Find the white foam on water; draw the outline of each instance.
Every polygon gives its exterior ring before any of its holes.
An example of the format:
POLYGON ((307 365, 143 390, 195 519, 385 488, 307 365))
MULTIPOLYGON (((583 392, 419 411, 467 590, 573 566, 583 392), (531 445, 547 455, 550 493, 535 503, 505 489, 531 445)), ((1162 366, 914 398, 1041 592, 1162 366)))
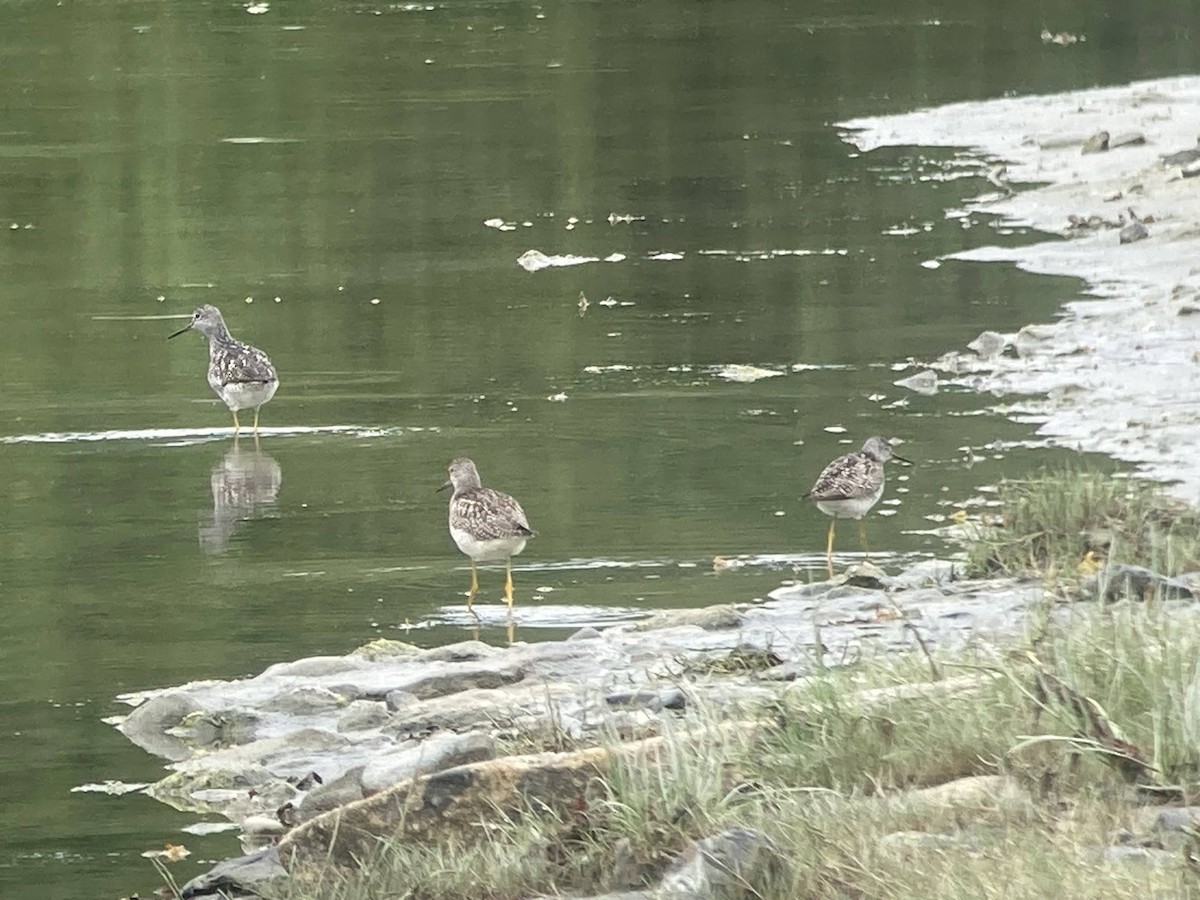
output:
MULTIPOLYGON (((163 442, 171 446, 185 446, 232 437, 233 429, 229 427, 177 428, 119 429, 101 431, 47 432, 28 434, 0 436, 0 445, 92 443, 110 441, 144 441, 163 442)), ((287 437, 330 434, 361 438, 390 437, 436 429, 419 427, 383 427, 352 425, 331 425, 327 426, 264 426, 259 428, 259 437, 287 437)), ((245 428, 241 437, 253 441, 253 435, 245 428)))

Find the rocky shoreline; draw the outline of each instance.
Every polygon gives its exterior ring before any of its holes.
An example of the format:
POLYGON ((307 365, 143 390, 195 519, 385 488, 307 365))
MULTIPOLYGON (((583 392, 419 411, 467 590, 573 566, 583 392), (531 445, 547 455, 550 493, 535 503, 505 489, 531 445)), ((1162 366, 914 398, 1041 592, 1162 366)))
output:
POLYGON ((640 753, 666 729, 711 727, 713 721, 742 723, 816 669, 923 644, 928 650, 958 648, 971 639, 1008 639, 1022 630, 1026 611, 1044 598, 1039 582, 957 580, 949 563, 926 562, 893 579, 871 569, 829 582, 780 588, 763 602, 659 613, 638 624, 581 630, 567 640, 498 648, 474 640, 428 650, 381 639, 344 656, 315 657, 276 665, 249 679, 203 682, 122 698, 137 707, 117 726, 132 742, 169 761, 172 772, 146 790, 152 797, 179 809, 237 822, 250 858, 227 865, 189 885, 186 897, 280 876, 278 853, 288 862, 327 858, 346 865, 380 835, 405 827, 415 837, 429 829, 442 832, 518 803, 575 796, 579 784, 602 770, 614 742, 640 753), (417 785, 422 798, 415 810, 408 801, 417 785), (563 744, 576 749, 566 753, 543 752, 563 744))
MULTIPOLYGON (((534 802, 550 809, 568 802, 622 753, 652 759, 667 732, 686 738, 689 729, 753 730, 763 710, 819 669, 902 649, 953 649, 975 640, 1004 642, 1023 632, 1027 613, 1046 599, 1041 582, 958 580, 950 563, 929 562, 894 577, 867 568, 825 583, 782 587, 764 602, 660 613, 639 624, 583 629, 565 641, 497 648, 473 641, 425 650, 395 641, 376 641, 344 656, 317 657, 276 665, 249 679, 201 682, 121 698, 135 707, 117 726, 134 743, 169 762, 171 772, 146 792, 175 808, 236 822, 249 855, 222 865, 186 885, 183 897, 260 890, 315 859, 349 867, 385 834, 478 836, 481 819, 534 802)), ((1196 343, 1200 336, 1200 185, 1158 157, 1195 143, 1200 110, 1200 78, 1178 78, 1067 94, 962 104, 900 116, 845 122, 846 138, 864 151, 884 145, 965 146, 1008 167, 989 176, 1000 192, 973 200, 952 215, 997 214, 1068 239, 960 254, 955 260, 1008 260, 1030 271, 1081 276, 1096 299, 1072 302, 1058 321, 983 341, 979 352, 951 353, 925 366, 943 377, 999 397, 1003 413, 1033 423, 1048 440, 1129 460, 1193 503, 1200 501, 1200 471, 1192 464, 1200 438, 1200 409, 1186 402, 1189 388, 1200 388, 1196 343), (1140 142, 1083 149, 1101 131, 1140 133, 1140 142), (1128 225, 1132 204, 1147 235, 1127 244, 1109 224, 1128 225), (1023 181, 1042 185, 1015 193, 1007 185, 1023 181)), ((708 897, 696 885, 717 876, 703 863, 733 848, 753 868, 769 867, 769 838, 729 831, 703 841, 669 873, 658 891, 708 897)), ((960 688, 953 679, 936 683, 940 691, 960 688)))
POLYGON ((863 152, 885 146, 958 147, 975 156, 997 190, 966 202, 962 208, 947 210, 949 219, 988 215, 1062 238, 1017 247, 987 247, 946 257, 949 261, 1010 262, 1029 272, 1082 278, 1091 297, 1069 303, 1055 322, 1031 325, 1004 338, 1004 353, 951 353, 930 365, 950 381, 999 398, 995 409, 1017 420, 1035 424, 1039 435, 1064 447, 1102 453, 1133 464, 1148 477, 1173 484, 1172 492, 1194 505, 1200 502, 1200 407, 1190 401, 1200 390, 1200 183, 1195 179, 1200 111, 1200 77, 1188 76, 1080 91, 955 104, 896 116, 857 119, 840 123, 847 141, 863 152), (1140 240, 1124 229, 1139 224, 1140 240))

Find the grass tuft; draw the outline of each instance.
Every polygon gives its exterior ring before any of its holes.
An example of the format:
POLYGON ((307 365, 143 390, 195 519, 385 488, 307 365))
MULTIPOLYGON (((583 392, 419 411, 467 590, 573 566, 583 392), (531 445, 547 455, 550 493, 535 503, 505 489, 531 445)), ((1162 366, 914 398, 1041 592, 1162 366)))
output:
POLYGON ((1089 469, 1065 468, 1044 471, 1026 480, 1001 482, 998 490, 1004 517, 1001 526, 982 530, 968 551, 968 569, 974 574, 1036 575, 1072 579, 1105 561, 1144 566, 1162 574, 1172 575, 1200 567, 1200 516, 1194 510, 1165 496, 1159 488, 1150 484, 1089 469))

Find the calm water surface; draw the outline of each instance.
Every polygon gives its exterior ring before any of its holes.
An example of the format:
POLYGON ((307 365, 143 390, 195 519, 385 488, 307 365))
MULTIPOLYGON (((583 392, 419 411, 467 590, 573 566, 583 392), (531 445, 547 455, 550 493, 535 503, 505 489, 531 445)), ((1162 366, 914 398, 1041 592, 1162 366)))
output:
MULTIPOLYGON (((919 263, 965 246, 1032 239, 983 219, 945 220, 942 209, 985 188, 976 165, 950 151, 853 154, 830 124, 846 117, 961 99, 1113 82, 1196 70, 1198 13, 1182 2, 1143 13, 1118 3, 1066 3, 1051 23, 1040 4, 816 2, 805 6, 740 2, 439 2, 416 4, 275 2, 256 15, 237 2, 0 2, 3 116, 0 132, 0 780, 0 896, 55 900, 147 894, 156 881, 140 851, 183 840, 196 852, 179 876, 236 851, 233 839, 182 833, 196 820, 138 795, 115 798, 71 789, 106 779, 153 781, 161 767, 103 723, 124 691, 252 673, 277 660, 344 651, 381 635, 430 645, 471 636, 461 602, 470 575, 445 532, 445 463, 471 454, 488 483, 518 495, 539 533, 517 565, 517 639, 540 640, 651 608, 753 600, 790 578, 819 576, 826 520, 798 500, 824 463, 873 432, 901 437, 916 468, 902 471, 870 524, 871 545, 891 563, 943 549, 923 529, 977 487, 1040 462, 1036 452, 984 448, 1030 437, 1026 429, 979 413, 983 400, 952 391, 925 398, 893 386, 895 362, 935 356, 989 327, 1004 330, 1047 317, 1077 286, 994 267, 919 263), (230 441, 227 414, 206 388, 201 338, 164 339, 199 302, 220 304, 235 335, 267 349, 283 377, 260 444, 230 441), (516 262, 528 251, 598 260, 529 272, 516 262), (1041 26, 1086 33, 1087 43, 1061 49, 1038 42, 1041 26), (718 376, 731 363, 787 373, 747 384, 718 376), (742 568, 715 574, 714 556, 743 559, 742 568)), ((483 640, 504 641, 497 608, 502 575, 483 573, 483 640)), ((843 528, 841 550, 857 550, 852 528, 843 528)))

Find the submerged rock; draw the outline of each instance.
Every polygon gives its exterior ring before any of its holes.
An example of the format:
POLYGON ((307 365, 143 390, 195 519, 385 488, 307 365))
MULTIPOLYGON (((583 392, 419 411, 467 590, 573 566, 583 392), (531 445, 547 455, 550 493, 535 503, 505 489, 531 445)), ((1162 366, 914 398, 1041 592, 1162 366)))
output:
POLYGON ((642 631, 682 626, 697 626, 707 630, 733 628, 739 627, 743 620, 742 614, 729 604, 723 604, 703 608, 666 610, 659 612, 635 626, 635 630, 642 631))
POLYGON ((1002 355, 1007 343, 1003 335, 994 331, 984 331, 966 346, 973 351, 983 360, 992 360, 1002 355))

